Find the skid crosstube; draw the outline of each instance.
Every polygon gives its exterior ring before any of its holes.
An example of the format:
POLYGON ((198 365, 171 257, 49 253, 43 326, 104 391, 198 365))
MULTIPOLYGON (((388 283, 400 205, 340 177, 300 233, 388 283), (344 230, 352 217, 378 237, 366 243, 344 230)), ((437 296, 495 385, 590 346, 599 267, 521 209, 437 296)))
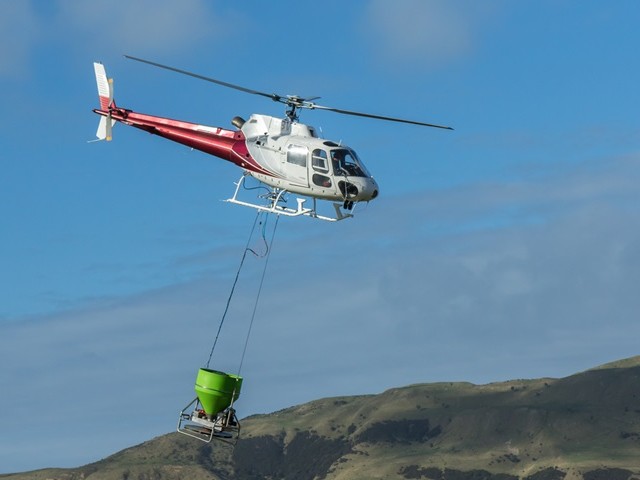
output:
POLYGON ((235 183, 236 187, 233 196, 225 201, 231 203, 256 209, 260 211, 293 217, 300 216, 307 216, 326 221, 334 222, 353 217, 352 213, 344 213, 341 209, 339 204, 333 203, 336 215, 333 217, 322 215, 317 213, 316 204, 316 199, 313 197, 313 208, 305 208, 303 204, 307 200, 303 198, 296 198, 297 204, 297 209, 291 208, 281 205, 284 200, 284 195, 288 193, 287 190, 273 188, 271 192, 264 197, 269 201, 265 204, 257 204, 238 199, 238 194, 241 186, 242 186, 247 175, 243 174, 237 183, 235 183))

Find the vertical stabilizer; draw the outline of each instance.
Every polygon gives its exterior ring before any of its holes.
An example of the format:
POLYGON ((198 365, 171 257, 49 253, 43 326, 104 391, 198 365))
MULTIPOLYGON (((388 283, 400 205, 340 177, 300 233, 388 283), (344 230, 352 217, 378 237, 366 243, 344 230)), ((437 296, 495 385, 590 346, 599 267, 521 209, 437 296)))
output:
POLYGON ((113 100, 112 84, 107 77, 105 69, 103 64, 99 63, 94 63, 94 67, 98 92, 100 103, 100 108, 103 110, 107 110, 113 100))
POLYGON ((110 141, 112 138, 112 128, 116 121, 111 118, 110 108, 115 107, 115 103, 113 99, 113 79, 107 78, 106 72, 103 64, 94 62, 94 68, 101 110, 108 112, 106 116, 101 117, 96 135, 99 140, 105 140, 110 141))

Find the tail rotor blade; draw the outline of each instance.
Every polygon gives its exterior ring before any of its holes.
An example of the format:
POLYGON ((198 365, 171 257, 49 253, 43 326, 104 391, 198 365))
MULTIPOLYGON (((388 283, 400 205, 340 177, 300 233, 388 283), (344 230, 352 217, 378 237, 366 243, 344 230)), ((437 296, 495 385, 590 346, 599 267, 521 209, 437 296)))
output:
POLYGON ((105 141, 111 141, 112 139, 112 129, 114 121, 113 122, 112 118, 110 113, 106 118, 105 141))
POLYGON ((108 80, 109 94, 109 106, 112 106, 114 97, 114 82, 113 78, 109 78, 108 80))
MULTIPOLYGON (((109 113, 106 118, 106 136, 105 141, 112 141, 112 128, 114 123, 115 123, 112 119, 111 113, 109 113)), ((109 110, 113 106, 114 90, 114 82, 113 78, 108 78, 109 92, 109 110)))

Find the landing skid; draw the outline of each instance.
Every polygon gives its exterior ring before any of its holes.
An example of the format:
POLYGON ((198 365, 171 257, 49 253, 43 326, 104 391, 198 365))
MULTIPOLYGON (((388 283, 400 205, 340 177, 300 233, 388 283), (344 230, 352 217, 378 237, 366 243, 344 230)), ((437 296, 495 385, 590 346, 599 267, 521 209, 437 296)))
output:
POLYGON ((293 217, 304 216, 332 222, 338 221, 353 217, 353 213, 344 213, 341 209, 342 205, 337 203, 332 203, 336 214, 335 217, 322 215, 317 212, 316 203, 316 199, 312 198, 313 204, 313 208, 304 208, 305 198, 296 198, 297 204, 297 208, 291 208, 281 204, 286 202, 284 195, 288 193, 287 190, 272 188, 270 193, 261 197, 266 199, 266 204, 256 204, 238 199, 238 194, 246 176, 244 174, 236 184, 234 196, 224 201, 252 208, 260 211, 293 217))
POLYGON ((186 435, 206 443, 216 440, 235 446, 238 440, 240 433, 240 423, 235 414, 235 409, 230 407, 217 414, 214 418, 209 418, 200 407, 197 397, 180 412, 177 428, 178 432, 186 435), (190 413, 186 411, 193 407, 190 413))

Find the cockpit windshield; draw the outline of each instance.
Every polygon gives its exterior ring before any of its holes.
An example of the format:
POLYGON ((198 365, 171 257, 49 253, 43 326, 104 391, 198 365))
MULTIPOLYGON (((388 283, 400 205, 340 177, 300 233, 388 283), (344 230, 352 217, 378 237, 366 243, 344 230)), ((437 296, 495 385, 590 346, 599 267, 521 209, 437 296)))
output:
POLYGON ((335 175, 343 176, 366 177, 370 177, 370 175, 358 157, 355 151, 347 148, 338 148, 331 150, 331 154, 332 164, 335 175))

